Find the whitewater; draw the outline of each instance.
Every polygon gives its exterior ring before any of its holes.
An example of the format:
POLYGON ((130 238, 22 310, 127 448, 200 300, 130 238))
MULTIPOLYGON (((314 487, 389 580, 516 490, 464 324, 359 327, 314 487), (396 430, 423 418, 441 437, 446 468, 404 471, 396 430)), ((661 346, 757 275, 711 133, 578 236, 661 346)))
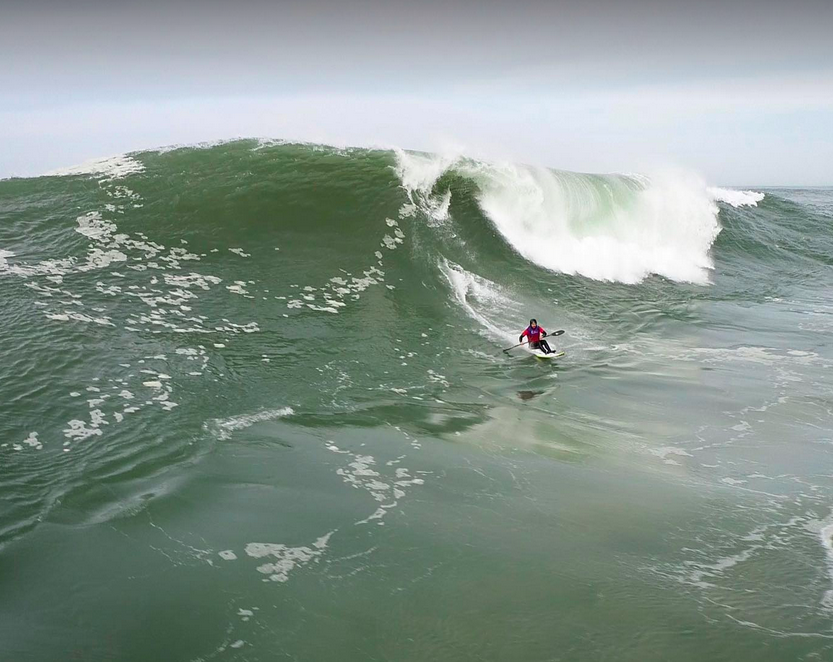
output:
POLYGON ((758 204, 764 194, 753 191, 734 191, 707 186, 702 179, 688 172, 661 172, 650 177, 639 175, 589 175, 507 163, 487 163, 459 157, 409 153, 397 150, 397 171, 412 200, 418 200, 427 214, 438 219, 446 216, 451 197, 448 190, 439 196, 434 190, 442 176, 458 176, 478 186, 477 203, 496 229, 520 255, 545 268, 568 274, 577 274, 598 280, 638 283, 653 273, 678 281, 708 284, 708 271, 714 268, 708 251, 720 231, 717 202, 726 202, 735 207, 758 204))
POLYGON ((0 581, 0 658, 97 660, 490 659, 745 660, 824 659, 832 655, 831 415, 833 195, 829 189, 720 188, 691 172, 672 169, 641 174, 588 174, 466 156, 387 149, 338 148, 274 140, 242 140, 129 153, 29 178, 0 180, 0 463, 0 563, 11 570, 0 581), (531 318, 566 333, 552 342, 566 357, 545 365, 523 352, 505 352, 531 318))

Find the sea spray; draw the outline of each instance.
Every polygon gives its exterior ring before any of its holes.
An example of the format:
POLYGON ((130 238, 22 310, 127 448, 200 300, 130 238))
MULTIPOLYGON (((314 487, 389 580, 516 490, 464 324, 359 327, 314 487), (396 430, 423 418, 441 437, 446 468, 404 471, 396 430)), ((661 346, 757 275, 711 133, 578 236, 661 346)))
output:
POLYGON ((550 270, 570 274, 579 274, 596 280, 638 283, 653 273, 680 282, 707 284, 713 264, 709 249, 720 231, 716 199, 729 199, 732 205, 755 204, 760 194, 709 189, 699 176, 681 171, 665 171, 648 176, 630 175, 590 175, 510 163, 491 163, 447 155, 418 155, 399 151, 397 172, 410 196, 420 202, 429 217, 440 204, 447 209, 450 191, 436 185, 448 171, 473 182, 478 186, 477 200, 484 213, 508 243, 525 258, 550 270))

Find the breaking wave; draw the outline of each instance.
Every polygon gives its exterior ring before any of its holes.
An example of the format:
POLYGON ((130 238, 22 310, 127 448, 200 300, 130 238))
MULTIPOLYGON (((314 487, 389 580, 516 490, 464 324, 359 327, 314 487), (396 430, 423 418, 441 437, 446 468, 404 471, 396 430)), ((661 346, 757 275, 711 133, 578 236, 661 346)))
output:
POLYGON ((724 201, 734 206, 756 204, 764 194, 709 188, 699 176, 680 171, 664 172, 650 176, 581 174, 512 163, 488 163, 465 158, 397 151, 397 170, 404 189, 430 216, 440 219, 446 217, 452 193, 446 178, 457 177, 475 184, 477 204, 503 238, 523 257, 551 271, 581 275, 595 280, 638 283, 653 273, 680 282, 707 284, 714 265, 709 251, 720 230, 717 201, 724 201))

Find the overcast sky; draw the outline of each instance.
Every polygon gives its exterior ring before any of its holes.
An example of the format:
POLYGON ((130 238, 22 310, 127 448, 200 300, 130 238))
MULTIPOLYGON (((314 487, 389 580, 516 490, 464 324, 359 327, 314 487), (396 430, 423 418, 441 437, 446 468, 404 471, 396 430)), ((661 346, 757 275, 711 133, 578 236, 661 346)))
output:
POLYGON ((833 0, 657 2, 653 1, 513 2, 362 0, 290 2, 155 2, 4 0, 0 22, 0 176, 37 174, 99 156, 164 145, 256 136, 356 145, 392 145, 425 150, 455 149, 481 156, 512 159, 581 171, 636 171, 669 164, 694 169, 717 185, 833 185, 833 0))

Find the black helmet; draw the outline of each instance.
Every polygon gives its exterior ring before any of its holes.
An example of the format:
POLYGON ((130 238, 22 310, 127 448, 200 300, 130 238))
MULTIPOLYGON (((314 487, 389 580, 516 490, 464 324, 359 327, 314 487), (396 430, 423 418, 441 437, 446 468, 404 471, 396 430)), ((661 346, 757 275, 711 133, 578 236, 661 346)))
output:
POLYGON ((533 318, 531 319, 530 320, 530 325, 534 324, 533 323, 537 325, 537 320, 533 318))

